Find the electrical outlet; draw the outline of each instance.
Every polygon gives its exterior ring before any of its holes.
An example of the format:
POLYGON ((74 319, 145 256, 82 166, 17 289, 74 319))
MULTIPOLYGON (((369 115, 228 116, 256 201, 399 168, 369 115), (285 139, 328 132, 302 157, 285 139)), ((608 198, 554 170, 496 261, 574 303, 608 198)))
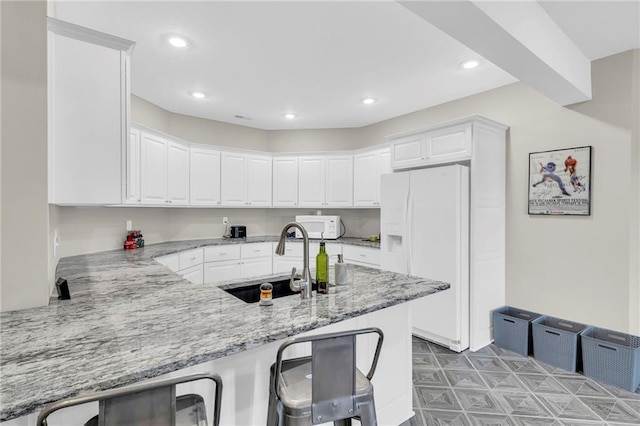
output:
POLYGON ((132 224, 132 220, 127 220, 126 223, 126 229, 127 231, 131 231, 133 228, 132 224))
POLYGON ((224 225, 227 225, 228 223, 228 219, 227 217, 223 217, 223 219, 222 220, 224 225))

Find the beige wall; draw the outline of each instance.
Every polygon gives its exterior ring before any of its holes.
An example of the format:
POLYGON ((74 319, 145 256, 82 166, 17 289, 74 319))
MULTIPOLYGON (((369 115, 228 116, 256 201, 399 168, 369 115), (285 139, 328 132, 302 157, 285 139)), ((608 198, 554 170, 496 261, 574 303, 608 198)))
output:
POLYGON ((268 150, 274 152, 298 152, 321 151, 328 151, 351 150, 361 148, 367 145, 367 141, 361 138, 361 129, 334 129, 312 130, 282 130, 268 131, 267 135, 268 143, 268 150))
POLYGON ((47 62, 46 3, 41 1, 25 2, 2 1, 0 5, 1 78, 2 82, 1 103, 1 199, 2 210, 1 223, 1 249, 0 306, 1 311, 45 305, 48 300, 48 253, 47 160, 47 62))

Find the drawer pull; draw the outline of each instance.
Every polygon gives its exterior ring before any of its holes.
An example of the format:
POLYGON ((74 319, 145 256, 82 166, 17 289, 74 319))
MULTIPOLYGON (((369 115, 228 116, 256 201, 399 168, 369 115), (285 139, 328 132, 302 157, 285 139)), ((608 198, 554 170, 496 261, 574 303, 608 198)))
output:
POLYGON ((196 260, 196 257, 191 257, 190 260, 196 260))
POLYGON ((360 257, 366 257, 366 255, 364 254, 360 254, 360 257))
POLYGON ((617 351, 617 349, 613 347, 608 346, 600 344, 598 344, 598 346, 604 349, 612 350, 613 351, 617 351))
POLYGON ((252 251, 257 252, 261 252, 261 250, 259 249, 255 249, 252 251))
POLYGON ((515 321, 505 318, 503 318, 504 321, 515 324, 515 321))

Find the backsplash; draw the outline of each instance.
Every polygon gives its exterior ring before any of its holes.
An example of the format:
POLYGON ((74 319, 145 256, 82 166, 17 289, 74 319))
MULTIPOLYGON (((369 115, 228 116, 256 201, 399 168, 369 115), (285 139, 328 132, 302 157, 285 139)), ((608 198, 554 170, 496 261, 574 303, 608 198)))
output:
MULTIPOLYGON (((160 242, 221 237, 224 232, 223 217, 227 217, 230 225, 247 225, 247 236, 270 235, 277 235, 283 226, 297 215, 316 214, 318 210, 306 209, 283 209, 271 208, 249 209, 170 208, 110 207, 58 207, 56 218, 52 218, 51 229, 57 228, 61 241, 57 254, 57 258, 122 248, 126 232, 126 220, 132 220, 134 229, 142 230, 146 245, 160 242)), ((346 227, 346 237, 363 237, 380 234, 379 209, 321 209, 322 214, 340 215, 346 227)))

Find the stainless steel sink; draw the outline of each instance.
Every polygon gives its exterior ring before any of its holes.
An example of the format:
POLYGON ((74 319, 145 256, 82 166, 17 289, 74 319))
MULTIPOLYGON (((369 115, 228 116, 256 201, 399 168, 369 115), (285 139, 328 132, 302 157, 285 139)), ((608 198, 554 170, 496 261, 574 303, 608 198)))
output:
MULTIPOLYGON (((257 303, 260 299, 260 287, 263 282, 270 282, 273 286, 272 299, 294 295, 299 295, 299 292, 292 291, 289 286, 290 278, 273 281, 266 280, 258 283, 241 286, 230 285, 220 286, 220 289, 247 303, 257 303)), ((312 289, 317 291, 317 284, 314 279, 312 282, 312 289)))

